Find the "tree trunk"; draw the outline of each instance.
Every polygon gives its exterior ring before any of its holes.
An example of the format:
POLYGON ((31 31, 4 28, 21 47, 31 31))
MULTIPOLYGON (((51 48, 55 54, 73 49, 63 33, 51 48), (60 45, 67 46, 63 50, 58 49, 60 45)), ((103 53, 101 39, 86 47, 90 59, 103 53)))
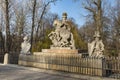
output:
POLYGON ((100 0, 96 0, 98 1, 93 1, 92 3, 88 3, 89 6, 86 5, 85 8, 86 9, 91 12, 92 12, 94 20, 96 27, 96 31, 100 31, 98 32, 102 33, 102 6, 101 5, 102 1, 100 0), (93 4, 97 7, 96 8, 94 8, 89 5, 93 4), (97 11, 96 9, 97 8, 97 11))
POLYGON ((10 48, 9 42, 10 40, 10 34, 9 21, 9 1, 7 0, 5 0, 5 10, 6 8, 5 13, 6 25, 6 31, 5 44, 5 52, 8 52, 9 54, 10 48))
MULTIPOLYGON (((47 7, 47 5, 48 7, 50 3, 53 3, 58 0, 51 0, 49 1, 44 5, 42 13, 38 22, 38 25, 35 38, 35 41, 39 40, 37 39, 38 37, 39 30, 42 23, 42 20, 45 13, 45 11, 47 7)), ((41 27, 41 29, 42 29, 42 28, 41 27)))
POLYGON ((42 19, 46 9, 47 5, 45 5, 43 9, 42 13, 39 20, 37 29, 35 39, 35 41, 39 40, 37 39, 38 37, 39 29, 41 25, 42 19))
POLYGON ((33 40, 34 27, 35 25, 34 26, 35 17, 36 5, 36 0, 34 0, 33 10, 32 15, 33 13, 32 19, 32 23, 31 36, 31 47, 30 51, 32 52, 33 40))

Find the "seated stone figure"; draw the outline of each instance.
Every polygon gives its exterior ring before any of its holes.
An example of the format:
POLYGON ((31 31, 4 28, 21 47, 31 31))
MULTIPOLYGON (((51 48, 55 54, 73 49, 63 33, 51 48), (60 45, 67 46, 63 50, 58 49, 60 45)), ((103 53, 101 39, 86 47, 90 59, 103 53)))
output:
POLYGON ((88 52, 90 57, 99 57, 97 58, 103 57, 104 45, 101 39, 100 40, 100 36, 99 32, 95 32, 94 38, 95 40, 90 43, 88 43, 88 52))
POLYGON ((27 36, 26 36, 22 39, 25 41, 21 43, 21 54, 30 54, 30 52, 31 44, 30 44, 27 36))
POLYGON ((53 44, 53 45, 50 46, 55 47, 70 47, 71 49, 75 49, 74 41, 73 36, 73 35, 70 31, 70 25, 66 22, 69 22, 65 19, 67 19, 67 13, 63 13, 62 20, 54 20, 53 25, 55 27, 55 31, 53 31, 48 35, 51 40, 53 44))

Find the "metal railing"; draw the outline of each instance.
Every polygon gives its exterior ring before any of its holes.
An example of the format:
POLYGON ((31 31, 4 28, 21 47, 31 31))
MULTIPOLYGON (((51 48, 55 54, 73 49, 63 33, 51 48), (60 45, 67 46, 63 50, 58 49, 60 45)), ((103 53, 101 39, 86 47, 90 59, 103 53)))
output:
POLYGON ((106 57, 104 60, 103 68, 106 72, 106 77, 117 78, 115 79, 120 79, 120 57, 106 57))
POLYGON ((0 54, 0 63, 3 63, 4 59, 4 54, 0 54))
MULTIPOLYGON (((19 54, 19 52, 13 52, 15 53, 11 52, 13 53, 9 53, 9 64, 18 64, 19 54)), ((0 63, 3 63, 4 61, 4 55, 6 55, 2 53, 1 55, 0 53, 0 63)))

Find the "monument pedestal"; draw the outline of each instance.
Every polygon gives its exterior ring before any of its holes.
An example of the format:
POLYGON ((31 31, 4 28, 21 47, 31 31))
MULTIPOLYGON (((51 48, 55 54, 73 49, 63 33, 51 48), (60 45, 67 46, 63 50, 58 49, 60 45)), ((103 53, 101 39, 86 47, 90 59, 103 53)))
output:
POLYGON ((59 47, 53 48, 53 47, 50 49, 42 49, 42 52, 34 52, 33 55, 38 55, 42 53, 43 54, 50 54, 53 55, 51 54, 62 55, 74 55, 78 54, 78 50, 76 49, 70 49, 69 47, 67 48, 57 48, 59 47))

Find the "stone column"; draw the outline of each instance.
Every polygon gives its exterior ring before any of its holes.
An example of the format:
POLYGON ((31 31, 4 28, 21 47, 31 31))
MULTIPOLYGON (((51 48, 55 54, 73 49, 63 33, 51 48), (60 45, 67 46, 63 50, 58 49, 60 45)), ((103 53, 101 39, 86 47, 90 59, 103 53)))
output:
POLYGON ((4 64, 8 64, 9 62, 9 54, 7 53, 5 53, 4 58, 4 64))

